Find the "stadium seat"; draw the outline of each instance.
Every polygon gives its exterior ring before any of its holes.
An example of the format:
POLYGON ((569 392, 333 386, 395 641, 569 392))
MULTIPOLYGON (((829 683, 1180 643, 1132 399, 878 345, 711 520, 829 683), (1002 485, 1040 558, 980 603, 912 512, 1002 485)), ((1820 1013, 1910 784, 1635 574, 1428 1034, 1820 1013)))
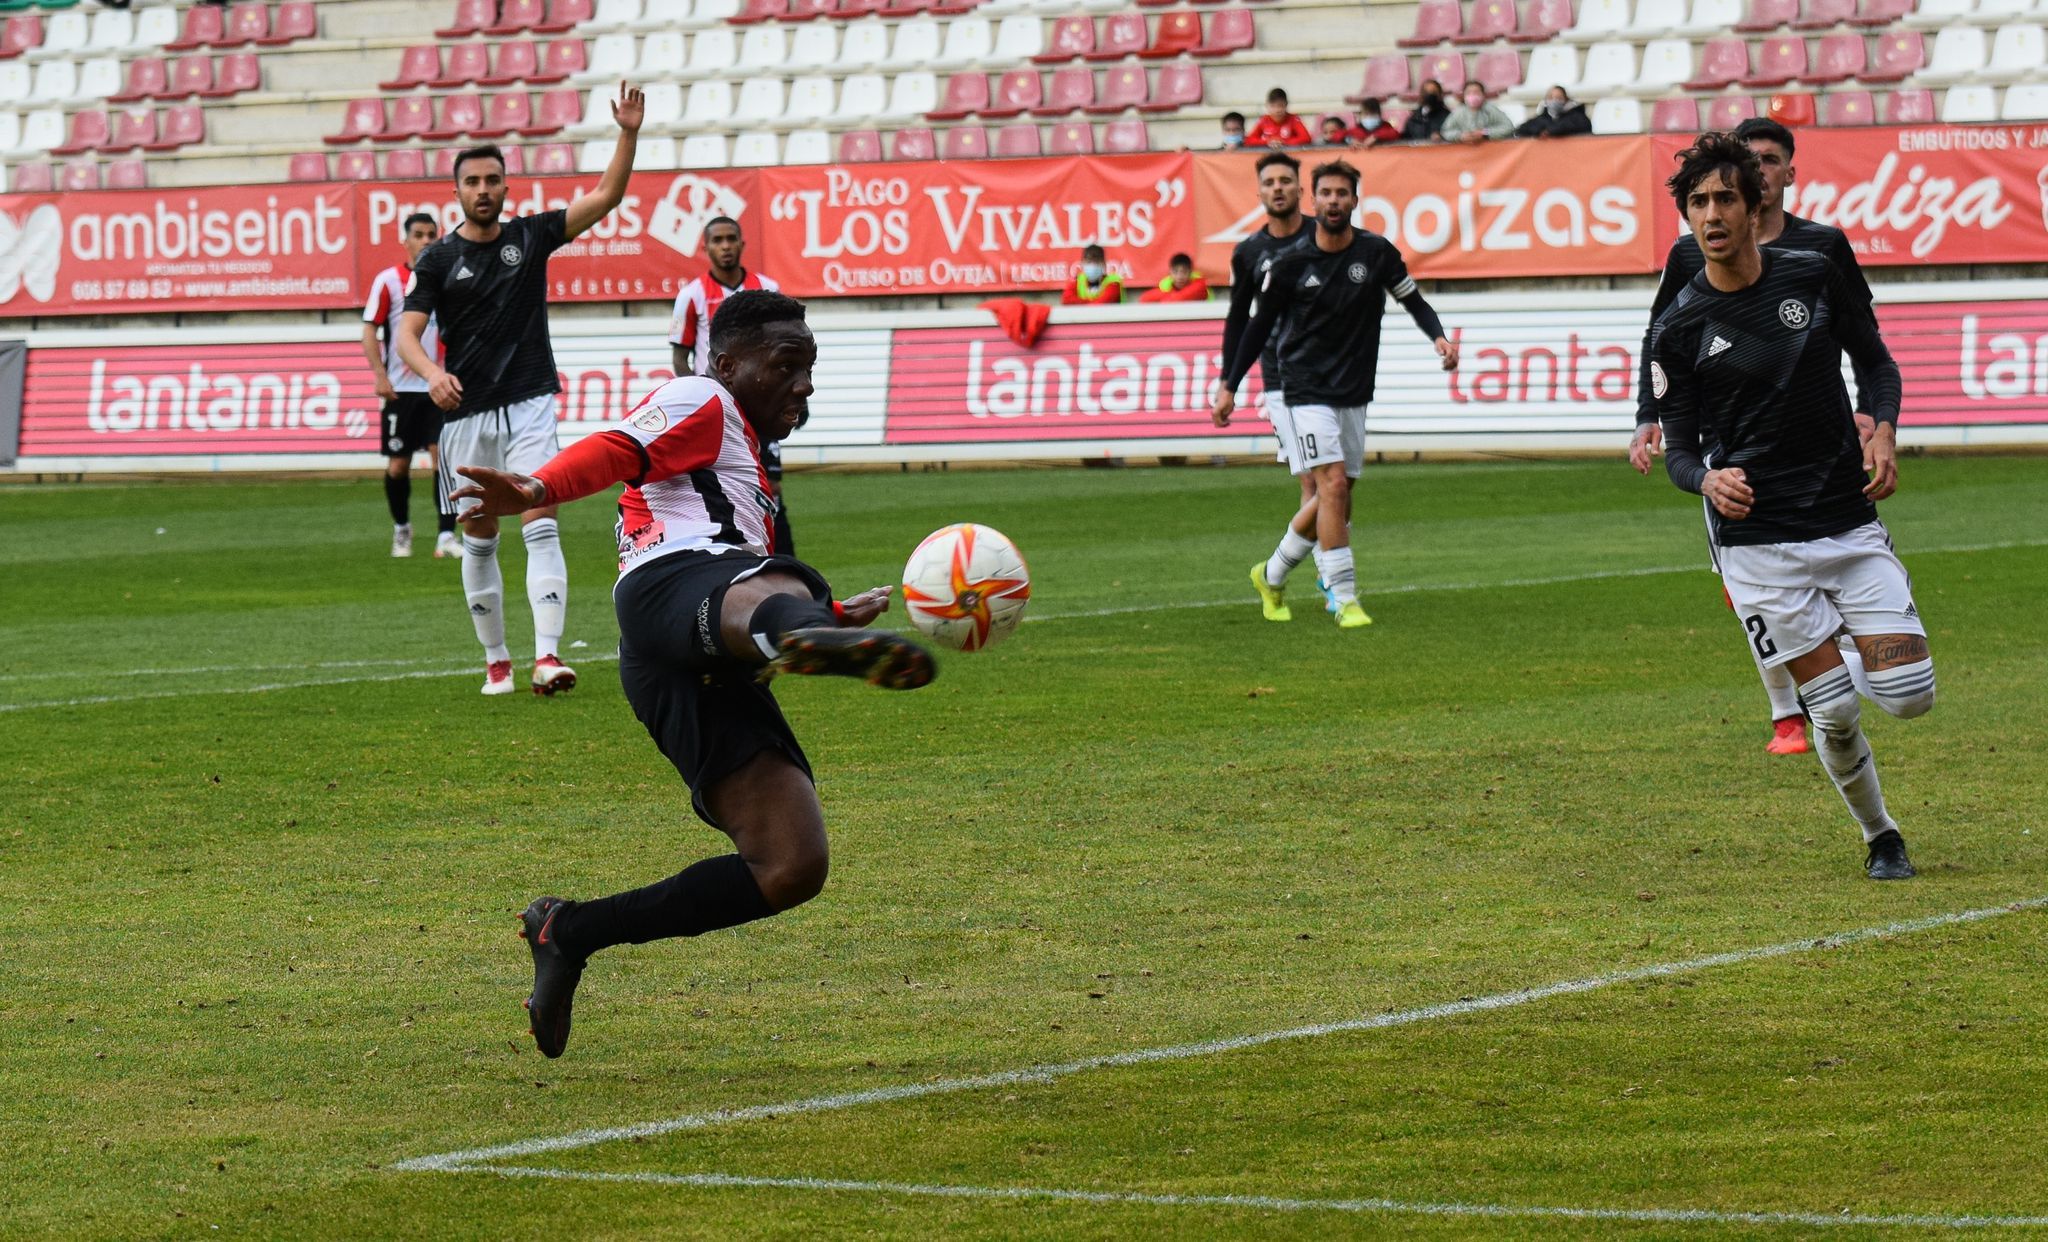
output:
POLYGON ((720 80, 708 80, 692 83, 687 98, 678 120, 678 128, 691 129, 721 125, 734 111, 735 101, 732 83, 720 80))
POLYGON ((1035 58, 1044 48, 1044 25, 1037 17, 1021 16, 1003 17, 997 26, 994 47, 986 62, 993 66, 1012 65, 1035 58))
POLYGON ((838 65, 842 69, 868 69, 879 65, 889 57, 889 26, 875 21, 860 21, 846 27, 839 53, 838 65))
POLYGON ((877 15, 882 7, 884 0, 840 0, 830 15, 837 20, 851 20, 877 15))
POLYGON ((270 36, 271 30, 269 9, 266 0, 241 0, 229 10, 222 36, 213 42, 215 47, 228 48, 245 46, 270 36))
MULTIPOLYGON (((900 19, 923 16, 932 6, 932 0, 885 0, 877 12, 880 17, 900 19)), ((1111 0, 1107 7, 1121 7, 1121 0, 1111 0)), ((1093 4, 1093 0, 1082 0, 1084 7, 1093 4)))
POLYGON ((850 130, 840 136, 837 159, 841 163, 862 163, 877 162, 882 159, 882 146, 879 132, 872 130, 850 130))
POLYGON ((1176 61, 1162 67, 1146 100, 1137 106, 1140 112, 1163 113, 1201 105, 1204 94, 1204 83, 1200 66, 1188 61, 1176 61))
POLYGON ((843 121, 858 122, 880 115, 888 109, 888 87, 884 78, 876 74, 854 74, 841 81, 839 116, 843 121))
POLYGON ((642 10, 641 0, 597 0, 592 17, 581 24, 581 29, 587 33, 601 35, 625 30, 640 18, 642 10))
POLYGON ((949 160, 983 159, 989 155, 989 144, 986 130, 979 126, 957 126, 945 131, 942 138, 941 158, 949 160))
POLYGON ((1433 47, 1442 42, 1453 40, 1463 32, 1463 15, 1460 0, 1421 0, 1417 8, 1413 34, 1396 39, 1396 46, 1403 48, 1422 48, 1433 47))
POLYGON ((527 76, 527 81, 534 85, 549 85, 567 80, 587 69, 586 45, 580 38, 563 38, 554 40, 545 46, 538 69, 527 76))
POLYGON ((737 57, 729 70, 734 76, 751 77, 772 73, 781 67, 788 54, 788 32, 781 24, 764 24, 750 27, 744 32, 737 57))
POLYGON ((402 55, 399 73, 396 78, 378 83, 381 90, 389 92, 399 92, 430 84, 443 75, 439 45, 415 45, 405 49, 402 55))
POLYGON ((89 38, 90 30, 88 19, 83 12, 66 12, 53 15, 45 25, 42 40, 37 46, 24 50, 25 57, 33 61, 48 56, 63 56, 82 52, 89 38))
POLYGON ((77 70, 77 85, 73 96, 83 102, 98 102, 119 91, 122 83, 122 73, 119 61, 111 57, 98 57, 79 63, 77 70))
MULTIPOLYGON (((443 97, 441 104, 439 123, 417 135, 427 140, 439 142, 471 135, 481 135, 486 126, 483 98, 475 92, 464 92, 443 97)), ((394 111, 394 130, 401 129, 408 101, 401 99, 394 111)))
POLYGON ((1108 153, 1142 153, 1150 150, 1149 126, 1144 120, 1124 119, 1107 122, 1103 127, 1101 149, 1108 153))
POLYGON ((392 150, 385 154, 382 163, 381 175, 385 178, 395 180, 410 180, 423 179, 427 175, 426 154, 422 148, 405 147, 392 150))
POLYGON ((1666 36, 1686 25, 1686 0, 1637 0, 1633 13, 1623 33, 1630 41, 1642 42, 1666 36))
POLYGON ((448 39, 463 38, 481 33, 497 18, 497 0, 457 0, 457 13, 452 26, 435 30, 437 37, 448 39))
POLYGON ((1976 6, 1976 0, 1918 0, 1917 4, 1909 11, 1899 16, 1897 20, 1900 25, 1915 28, 1927 29, 1944 27, 1956 22, 1968 20, 1976 6))
POLYGON ((1084 16, 1070 16, 1058 19, 1053 25, 1051 36, 1047 39, 1045 50, 1031 58, 1038 64, 1057 64, 1083 57, 1094 50, 1096 43, 1095 24, 1092 18, 1084 16))
POLYGON ((2048 62, 2048 40, 2041 25, 2029 23, 2014 23, 1999 27, 1994 34, 1989 58, 1980 78, 1990 82, 2020 82, 2040 78, 2044 64, 2048 62))
POLYGON ((1368 59, 1359 93, 1345 96, 1345 102, 1355 104, 1368 98, 1384 100, 1414 96, 1415 86, 1411 74, 1408 58, 1398 54, 1382 54, 1368 59))
POLYGON ((105 8, 92 15, 88 37, 85 46, 87 50, 104 53, 124 50, 133 38, 135 21, 134 14, 126 8, 105 8))
POLYGON ((1000 119, 1018 116, 1040 106, 1044 101, 1042 82, 1039 73, 1030 69, 1012 69, 1001 78, 989 103, 978 111, 984 117, 1000 119))
POLYGON ((318 34, 318 22, 313 0, 283 0, 273 17, 269 34, 254 41, 261 46, 282 46, 302 39, 315 38, 318 34))
POLYGON ((746 0, 741 9, 725 20, 735 25, 749 25, 776 19, 786 15, 789 5, 788 0, 746 0))
POLYGON ((126 152, 146 147, 148 143, 155 141, 158 135, 157 119, 154 110, 146 106, 138 109, 124 110, 112 114, 112 135, 99 149, 105 152, 126 152))
POLYGON ((2033 82, 2013 85, 2006 90, 2001 110, 2001 118, 2006 121, 2036 122, 2048 119, 2048 83, 2033 82))
POLYGON ((897 161, 922 161, 936 158, 936 138, 932 129, 921 127, 900 129, 892 135, 890 143, 890 158, 897 161))
POLYGON ((1913 11, 1915 0, 1860 0, 1856 12, 1847 19, 1849 25, 1870 28, 1888 27, 1913 11))
MULTIPOLYGON (((1141 66, 1125 65, 1107 71, 1093 103, 1084 105, 1084 111, 1092 115, 1111 115, 1145 104, 1150 95, 1146 72, 1141 66)), ((1170 67, 1161 70, 1162 75, 1171 71, 1170 67)), ((1174 103, 1164 110, 1180 106, 1174 103)))
POLYGON ((545 22, 544 0, 497 0, 497 15, 495 20, 483 30, 484 34, 495 37, 508 35, 534 29, 545 22))
POLYGON ((56 188, 53 167, 48 162, 35 162, 17 166, 10 186, 14 193, 50 193, 56 188))
POLYGON ((783 66, 786 70, 797 73, 827 71, 837 62, 840 32, 835 24, 821 23, 799 27, 791 43, 788 57, 783 66))
POLYGON ((786 22, 807 22, 829 15, 836 6, 837 0, 790 0, 788 8, 778 16, 786 22))
POLYGON ((1791 23, 1792 29, 1810 31, 1827 29, 1847 21, 1856 14, 1857 0, 1804 0, 1800 14, 1791 23))
POLYGON ((1520 54, 1511 48, 1497 48, 1478 52, 1474 58, 1472 79, 1484 85, 1490 95, 1497 95, 1521 84, 1522 74, 1520 54))
POLYGON ((1814 124, 1817 116, 1815 96, 1805 93, 1773 94, 1764 113, 1769 119, 1789 128, 1797 128, 1814 124))
POLYGON ((1651 131, 1657 133, 1697 133, 1700 129, 1700 107, 1697 101, 1690 99, 1665 99, 1654 102, 1651 117, 1651 131))
POLYGON ((295 182, 319 182, 331 179, 328 157, 324 153, 308 152, 291 155, 288 167, 287 180, 295 182))
POLYGON ((880 67, 889 70, 922 69, 929 66, 939 55, 943 37, 938 23, 934 19, 920 17, 896 25, 889 55, 880 62, 880 67))
POLYGON ((1571 26, 1560 33, 1560 37, 1572 42, 1589 43, 1617 37, 1626 31, 1631 13, 1630 0, 1581 0, 1576 17, 1571 26))
POLYGON ((822 130, 808 129, 789 132, 785 139, 782 161, 785 165, 820 165, 832 162, 830 135, 822 130))
POLYGON ((45 108, 30 112, 22 120, 20 144, 19 149, 28 152, 45 152, 60 144, 64 140, 65 120, 62 110, 54 108, 45 108))
POLYGON ((729 122, 736 126, 760 126, 772 123, 783 114, 786 104, 784 83, 780 77, 754 77, 741 81, 735 105, 729 115, 729 122))
POLYGON ((1147 45, 1146 22, 1144 16, 1138 13, 1112 14, 1104 19, 1094 48, 1083 55, 1085 60, 1100 62, 1114 61, 1143 52, 1147 45))
POLYGON ((1221 9, 1210 17, 1207 35, 1192 51, 1193 56, 1206 58, 1226 56, 1236 51, 1254 48, 1256 31, 1252 11, 1241 7, 1221 9))
POLYGON ((1572 91, 1590 98, 1596 98, 1628 89, 1637 80, 1638 68, 1634 46, 1626 42, 1611 41, 1594 44, 1588 48, 1582 71, 1572 91))
POLYGON ((27 66, 17 61, 0 62, 0 106, 26 101, 32 89, 32 74, 27 66))
POLYGON ((429 85, 442 89, 481 82, 490 73, 489 58, 490 45, 485 43, 466 43, 457 45, 450 50, 444 69, 429 85))
POLYGON ((48 148, 53 155, 72 155, 105 148, 111 142, 111 125, 107 112, 100 110, 88 110, 71 114, 69 118, 68 138, 62 143, 48 148))
POLYGON ((1738 82, 1750 72, 1747 44, 1739 37, 1728 37, 1708 41, 1703 50, 1698 73, 1683 85, 1687 90, 1706 91, 1718 90, 1738 82))
POLYGON ((1999 116, 1995 90, 1987 85, 1955 85, 1946 90, 1941 104, 1940 117, 1943 124, 1972 124, 1996 121, 1999 116))
POLYGON ((1422 57, 1416 71, 1417 82, 1434 78, 1442 85, 1447 99, 1454 99, 1462 89, 1467 77, 1464 54, 1460 52, 1438 52, 1426 54, 1422 57))
POLYGON ((1821 96, 1821 125, 1839 127, 1870 125, 1875 121, 1874 103, 1871 94, 1865 91, 1834 91, 1821 96))
POLYGON ((1095 153, 1095 137, 1093 128, 1090 124, 1070 122, 1053 126, 1046 149, 1048 155, 1086 155, 1095 153))
POLYGON ((1743 0, 1691 0, 1688 18, 1682 25, 1674 29, 1674 34, 1697 38, 1701 37, 1725 36, 1744 16, 1743 0))
POLYGON ((573 89, 565 88, 541 92, 535 101, 533 127, 527 133, 537 136, 551 135, 566 129, 578 121, 582 105, 581 95, 573 89))
POLYGON ((1901 81, 1919 71, 1926 62, 1925 37, 1918 31, 1886 31, 1874 39, 1874 55, 1870 64, 1857 74, 1860 81, 1871 83, 1887 83, 1901 81))
POLYGON ((203 143, 205 139, 205 124, 203 107, 199 105, 178 105, 167 109, 160 118, 156 143, 145 144, 144 149, 150 151, 166 151, 203 143))
POLYGON ((781 163, 781 142, 778 134, 767 132, 751 132, 738 135, 733 144, 730 161, 734 167, 764 167, 775 166, 781 163))
POLYGON ((386 122, 383 101, 378 99, 359 99, 350 102, 345 110, 343 127, 338 133, 324 136, 323 141, 330 144, 349 144, 372 138, 384 130, 386 122))
POLYGON ((991 155, 1001 158, 1036 157, 1042 153, 1041 140, 1038 126, 1030 124, 1013 124, 1000 127, 996 132, 991 155))
POLYGON ((1972 77, 1987 66, 1988 49, 1984 31, 1976 27, 1957 25, 1944 28, 1938 32, 1927 65, 1916 75, 1921 81, 1936 83, 1959 82, 1972 77))
POLYGON ((1638 96, 1657 96, 1678 88, 1693 75, 1692 45, 1681 37, 1654 40, 1644 46, 1640 70, 1637 77, 1628 90, 1638 96))
POLYGON ((944 46, 931 64, 939 68, 960 68, 983 63, 989 59, 993 50, 994 28, 987 19, 975 17, 963 17, 946 24, 944 46))
MULTIPOLYGON (((645 123, 653 125, 658 129, 674 126, 681 118, 684 105, 683 89, 676 83, 657 82, 648 84, 643 90, 645 123)), ((608 132, 615 124, 611 116, 612 103, 616 96, 616 89, 599 89, 591 92, 599 117, 600 128, 608 132)), ((583 123, 588 123, 590 112, 587 108, 583 123)))
POLYGON ((1879 111, 1883 123, 1890 125, 1910 125, 1931 123, 1937 118, 1932 91, 1922 89, 1910 89, 1893 92, 1881 98, 1879 111))
POLYGON ((900 121, 921 119, 938 104, 937 76, 929 72, 919 71, 899 74, 892 80, 887 108, 876 115, 889 120, 900 121))
POLYGON ((1756 116, 1755 102, 1752 97, 1744 95, 1721 95, 1705 101, 1702 111, 1701 124, 1704 129, 1731 131, 1742 122, 1756 116))
MULTIPOLYGON (((1563 85, 1568 89, 1578 82, 1580 75, 1578 49, 1560 42, 1535 47, 1530 53, 1527 67, 1520 86, 1512 91, 1515 96, 1525 98, 1540 98, 1551 85, 1563 85)), ((1448 83, 1444 83, 1447 95, 1456 94, 1448 83)))
POLYGON ((586 67, 572 74, 571 80, 580 86, 602 82, 608 84, 632 76, 638 52, 638 43, 633 35, 626 33, 608 33, 598 36, 589 46, 586 67))
POLYGON ((930 120, 958 120, 979 112, 990 103, 990 83, 985 73, 956 73, 948 79, 943 99, 940 106, 927 114, 930 120))
MULTIPOLYGON (((578 149, 577 164, 578 171, 588 173, 602 173, 608 168, 610 161, 616 150, 616 141, 612 139, 592 139, 582 143, 578 149)), ((636 151, 636 166, 644 162, 648 143, 644 137, 636 151)), ((437 178, 444 176, 439 170, 437 157, 437 178)), ((449 157, 452 161, 453 152, 449 152, 449 157)))
POLYGON ((34 14, 17 14, 7 17, 4 27, 0 27, 0 59, 18 57, 31 48, 41 45, 43 34, 41 16, 34 14))
POLYGON ((65 192, 89 191, 101 188, 100 170, 97 164, 89 160, 72 160, 61 166, 56 189, 65 192))
MULTIPOLYGON (((1084 67, 1065 67, 1054 71, 1042 103, 1028 109, 1033 116, 1054 117, 1065 116, 1095 103, 1095 79, 1092 71, 1084 67)), ((1002 115, 992 111, 988 115, 1002 115)))
POLYGON ((673 170, 684 167, 680 147, 675 138, 665 135, 660 135, 651 139, 643 138, 636 150, 635 168, 651 171, 673 170))
POLYGON ((520 39, 498 42, 493 63, 475 79, 478 84, 488 86, 501 86, 524 81, 538 70, 538 49, 532 40, 520 39))
POLYGON ((534 133, 531 99, 523 90, 495 94, 488 100, 482 122, 468 128, 469 136, 481 139, 494 139, 517 133, 522 135, 534 133))
POLYGON ((2001 26, 2016 20, 2025 20, 2035 15, 2039 10, 2036 0, 1977 0, 1971 14, 1971 19, 1976 25, 2001 26))
POLYGON ((1610 98, 1600 100, 1594 104, 1590 111, 1591 124, 1596 135, 1625 135, 1641 133, 1643 124, 1642 104, 1633 98, 1610 98))
POLYGON ((1556 37, 1571 26, 1573 21, 1572 0, 1529 0, 1513 34, 1508 37, 1511 43, 1545 43, 1556 37))
POLYGON ((650 17, 666 6, 671 6, 683 12, 681 19, 655 24, 654 29, 665 25, 701 25, 726 22, 740 12, 740 0, 694 0, 694 5, 688 0, 647 0, 642 23, 636 28, 647 29, 650 17))
POLYGON ((540 34, 564 34, 595 17, 595 7, 592 0, 549 0, 545 19, 533 25, 531 29, 540 34))
POLYGON ((66 103, 78 94, 78 78, 77 63, 68 59, 60 58, 45 61, 36 67, 31 87, 26 98, 28 102, 66 103))
POLYGON ((1865 67, 1865 41, 1863 35, 1854 32, 1826 35, 1820 40, 1813 61, 1801 80, 1813 85, 1829 85, 1845 81, 1861 74, 1865 67))
MULTIPOLYGON (((644 83, 683 77, 715 76, 731 61, 731 54, 720 58, 716 68, 700 72, 690 62, 684 36, 679 30, 651 32, 640 43, 635 76, 644 83)), ((692 39, 699 42, 710 40, 706 45, 706 58, 717 55, 713 43, 729 53, 736 52, 735 36, 727 28, 696 32, 692 39)))
MULTIPOLYGON (((1176 11, 1161 16, 1149 44, 1136 53, 1143 59, 1161 59, 1194 53, 1204 43, 1201 16, 1191 11, 1176 11)), ((1236 10, 1249 16, 1248 10, 1236 10)))
POLYGON ((214 87, 214 61, 210 54, 201 52, 181 56, 171 63, 167 85, 158 97, 166 99, 182 99, 203 94, 214 87))
POLYGON ((1470 17, 1463 30, 1452 34, 1451 40, 1454 44, 1481 45, 1513 36, 1517 25, 1517 15, 1513 0, 1477 0, 1473 7, 1470 17))
POLYGON ((336 179, 347 182, 376 180, 379 176, 375 151, 365 149, 343 153, 336 159, 336 179))
MULTIPOLYGON (((414 137, 423 137, 435 129, 434 104, 432 99, 422 96, 408 96, 394 102, 389 124, 374 137, 380 142, 398 142, 414 137)), ((476 120, 480 121, 481 115, 480 105, 474 96, 470 96, 476 120)), ((445 136, 451 136, 465 132, 469 126, 463 125, 447 131, 445 136)), ((449 97, 447 104, 452 107, 455 97, 449 97)))
POLYGON ((834 80, 826 75, 811 75, 796 79, 790 84, 786 108, 781 120, 785 124, 816 124, 830 121, 836 113, 836 90, 834 80))
POLYGON ((1748 0, 1744 17, 1731 28, 1739 33, 1761 33, 1771 31, 1787 25, 1799 16, 1799 0, 1748 0))
POLYGON ((1806 43, 1802 36, 1773 36, 1764 40, 1757 50, 1755 68, 1741 79, 1741 85, 1748 88, 1768 88, 1780 86, 1802 77, 1807 71, 1806 43))
POLYGON ((140 11, 136 21, 134 38, 130 46, 132 50, 157 52, 179 35, 179 20, 177 10, 166 5, 149 7, 140 11))
POLYGON ((251 52, 235 52, 220 57, 212 87, 198 93, 207 98, 222 98, 261 88, 261 68, 258 54, 251 52))
POLYGON ((107 97, 109 102, 122 103, 157 98, 168 94, 168 74, 166 63, 162 57, 149 56, 137 58, 128 62, 125 87, 107 97))

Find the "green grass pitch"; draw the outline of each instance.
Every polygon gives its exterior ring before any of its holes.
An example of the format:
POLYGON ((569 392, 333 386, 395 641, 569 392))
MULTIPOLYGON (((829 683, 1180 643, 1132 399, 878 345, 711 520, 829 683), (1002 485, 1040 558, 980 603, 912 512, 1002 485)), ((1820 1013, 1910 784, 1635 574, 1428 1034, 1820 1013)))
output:
MULTIPOLYGON (((1864 719, 1921 877, 1899 885, 1864 880, 1859 837, 1814 759, 1766 757, 1763 695, 1704 557, 1698 502, 1616 463, 1400 465, 1368 470, 1356 520, 1370 629, 1339 633, 1298 576, 1292 625, 1265 624, 1243 579, 1290 511, 1292 484, 1275 468, 794 475, 788 484, 801 551, 845 592, 887 581, 929 529, 975 519, 1012 535, 1034 569, 1032 619, 1003 647, 942 658, 939 681, 911 695, 822 680, 777 688, 818 770, 834 847, 832 882, 810 906, 741 930, 602 954, 585 977, 568 1057, 539 1058, 518 1007, 531 978, 512 914, 541 891, 580 897, 650 881, 720 849, 618 692, 605 501, 566 511, 574 695, 487 700, 453 562, 392 561, 375 480, 0 488, 0 1130, 0 1235, 301 1238, 1586 1236, 1949 1236, 1966 1218, 2047 1216, 2048 911, 2017 912, 1389 1027, 577 1147, 501 1161, 555 1177, 395 1169, 435 1153, 1366 1017, 2047 896, 2048 460, 1911 458, 1886 513, 1929 624, 1942 697, 1923 720, 1864 719), (1636 1218, 1483 1214, 1496 1208, 1639 1211, 1636 1218)), ((527 654, 521 546, 503 543, 515 655, 527 654)))

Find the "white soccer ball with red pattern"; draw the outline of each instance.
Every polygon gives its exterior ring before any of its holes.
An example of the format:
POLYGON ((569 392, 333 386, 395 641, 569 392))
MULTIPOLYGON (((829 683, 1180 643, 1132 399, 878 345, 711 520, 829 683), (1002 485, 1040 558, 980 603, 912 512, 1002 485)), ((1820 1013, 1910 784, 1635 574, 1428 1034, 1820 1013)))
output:
POLYGON ((938 644, 965 652, 981 649, 1009 635, 1020 624, 1030 593, 1028 566, 1014 544, 1000 532, 984 525, 964 523, 941 528, 924 539, 910 556, 903 575, 903 598, 914 628, 938 644))

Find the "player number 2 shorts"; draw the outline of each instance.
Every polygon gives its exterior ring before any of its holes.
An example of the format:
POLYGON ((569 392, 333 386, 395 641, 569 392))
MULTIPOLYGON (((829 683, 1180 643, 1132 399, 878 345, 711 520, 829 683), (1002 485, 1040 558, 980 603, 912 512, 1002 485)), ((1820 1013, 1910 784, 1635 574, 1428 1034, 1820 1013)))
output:
POLYGON ((1322 466, 1343 462, 1347 477, 1355 479, 1362 473, 1367 406, 1337 407, 1325 405, 1295 404, 1288 407, 1292 424, 1293 451, 1290 455, 1290 469, 1297 474, 1322 466))
POLYGON ((1820 647, 1845 628, 1853 636, 1926 633, 1913 598, 1909 574, 1894 552, 1883 523, 1874 521, 1836 536, 1811 541, 1718 548, 1717 559, 1727 593, 1763 666, 1776 667, 1820 647))
MULTIPOLYGON (((447 420, 440 433, 440 495, 444 495, 468 482, 454 473, 458 466, 481 466, 529 476, 558 452, 556 394, 546 394, 508 405, 447 420)), ((458 515, 481 502, 473 499, 456 502, 458 515)))

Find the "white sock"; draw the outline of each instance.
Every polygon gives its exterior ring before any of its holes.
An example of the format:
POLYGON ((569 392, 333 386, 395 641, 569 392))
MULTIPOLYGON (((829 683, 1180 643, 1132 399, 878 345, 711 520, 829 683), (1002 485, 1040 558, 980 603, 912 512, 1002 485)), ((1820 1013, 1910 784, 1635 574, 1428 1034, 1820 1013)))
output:
POLYGON ((1319 542, 1312 546, 1312 555, 1316 569, 1319 582, 1327 585, 1327 576, 1324 570, 1325 553, 1319 542))
POLYGON ((1859 694, 1866 699, 1875 700, 1867 672, 1858 649, 1851 638, 1845 635, 1839 641, 1838 645, 1844 663, 1859 694))
POLYGON ((1323 569, 1325 580, 1334 597, 1341 603, 1356 603, 1357 595, 1355 564, 1352 549, 1348 546, 1326 550, 1323 556, 1323 569))
MULTIPOLYGON (((1791 672, 1782 664, 1775 667, 1766 667, 1758 660, 1758 669, 1769 700, 1771 718, 1773 722, 1803 715, 1803 711, 1800 704, 1797 685, 1791 672)), ((1752 657, 1756 657, 1754 646, 1749 647, 1752 657)))
POLYGON ((1834 668, 1800 686, 1800 698, 1814 727, 1815 748, 1820 760, 1861 829, 1865 842, 1898 827, 1885 808, 1872 752, 1860 727, 1860 705, 1852 680, 1845 668, 1834 668))
POLYGON ((536 660, 557 655, 565 627, 567 593, 566 563, 561 547, 557 520, 550 517, 527 522, 522 531, 528 554, 527 590, 535 624, 536 660))
POLYGON ((488 662, 508 661, 510 657, 505 641, 502 575, 496 555, 498 540, 496 536, 486 538, 464 535, 462 569, 463 584, 477 638, 485 648, 488 662))
POLYGON ((1289 573, 1304 559, 1308 556, 1315 546, 1311 541, 1302 537, 1289 527, 1284 533, 1275 551, 1268 559, 1265 571, 1267 585, 1278 588, 1284 584, 1289 573))

